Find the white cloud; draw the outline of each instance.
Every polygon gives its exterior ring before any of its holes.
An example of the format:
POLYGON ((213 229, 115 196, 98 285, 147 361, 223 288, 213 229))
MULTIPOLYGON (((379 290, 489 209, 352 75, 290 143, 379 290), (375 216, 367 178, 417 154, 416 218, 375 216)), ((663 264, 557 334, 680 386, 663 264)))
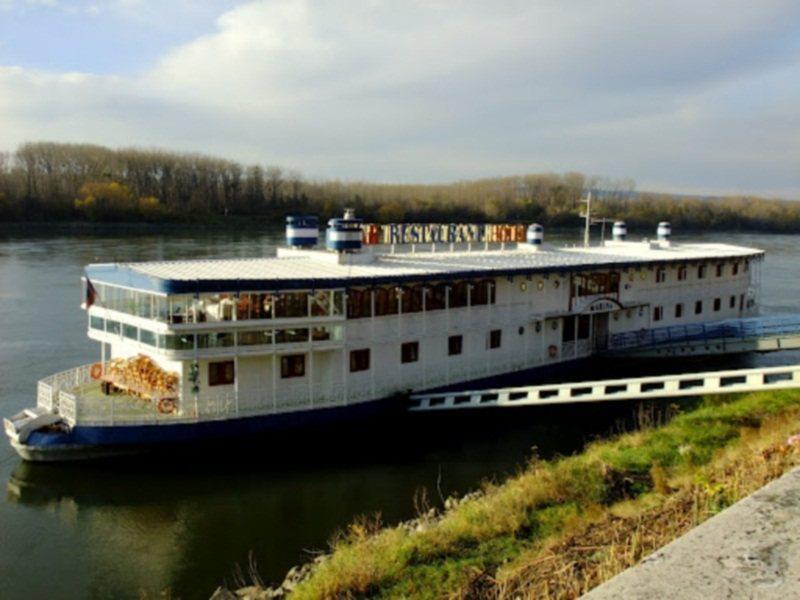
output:
MULTIPOLYGON (((782 193, 800 197, 800 123, 794 115, 800 93, 800 8, 793 2, 704 2, 684 0, 646 4, 625 0, 606 2, 439 2, 278 0, 243 4, 220 15, 213 32, 172 50, 140 77, 103 77, 0 69, 0 134, 8 146, 29 139, 83 140, 116 145, 151 145, 221 154, 242 160, 284 164, 317 176, 393 180, 437 180, 547 169, 583 171, 637 179, 642 187, 782 193)), ((118 9, 142 15, 157 5, 148 0, 118 0, 118 9)))

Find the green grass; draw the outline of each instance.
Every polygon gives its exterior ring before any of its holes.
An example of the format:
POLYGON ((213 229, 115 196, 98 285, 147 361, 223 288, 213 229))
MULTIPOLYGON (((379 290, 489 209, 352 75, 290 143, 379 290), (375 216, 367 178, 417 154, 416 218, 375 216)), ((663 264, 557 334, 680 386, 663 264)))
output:
MULTIPOLYGON (((331 558, 318 567, 309 579, 295 588, 292 598, 365 597, 442 597, 469 584, 477 573, 495 573, 541 547, 548 540, 565 535, 591 517, 617 505, 649 497, 670 488, 668 482, 695 475, 723 451, 739 444, 748 431, 754 431, 769 419, 780 421, 797 419, 800 412, 800 396, 795 390, 707 399, 692 411, 678 415, 662 427, 650 427, 609 440, 592 443, 580 454, 546 462, 534 459, 520 473, 501 484, 485 484, 483 496, 463 502, 417 532, 398 527, 380 529, 356 524, 333 544, 331 558)), ((727 504, 724 494, 715 493, 721 507, 727 504)))

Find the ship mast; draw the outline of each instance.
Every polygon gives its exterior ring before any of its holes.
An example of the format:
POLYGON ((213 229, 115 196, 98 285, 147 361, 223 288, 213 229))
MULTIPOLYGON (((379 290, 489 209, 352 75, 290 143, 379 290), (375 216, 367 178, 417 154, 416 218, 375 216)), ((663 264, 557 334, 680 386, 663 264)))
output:
POLYGON ((586 199, 582 201, 586 203, 586 210, 584 215, 585 219, 584 238, 584 247, 588 247, 590 243, 591 210, 591 205, 592 197, 591 190, 588 190, 586 199))

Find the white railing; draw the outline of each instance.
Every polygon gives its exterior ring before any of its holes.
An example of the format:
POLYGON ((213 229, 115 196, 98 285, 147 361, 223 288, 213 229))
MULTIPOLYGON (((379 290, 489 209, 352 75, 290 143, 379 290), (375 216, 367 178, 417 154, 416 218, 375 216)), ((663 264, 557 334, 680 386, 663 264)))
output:
POLYGON ((59 409, 59 391, 64 390, 71 391, 91 381, 90 371, 91 369, 91 364, 87 364, 63 371, 49 376, 39 381, 37 385, 37 405, 45 408, 50 411, 55 411, 59 409))
POLYGON ((78 402, 75 395, 64 391, 58 391, 58 399, 59 413, 72 427, 76 424, 78 416, 78 402))

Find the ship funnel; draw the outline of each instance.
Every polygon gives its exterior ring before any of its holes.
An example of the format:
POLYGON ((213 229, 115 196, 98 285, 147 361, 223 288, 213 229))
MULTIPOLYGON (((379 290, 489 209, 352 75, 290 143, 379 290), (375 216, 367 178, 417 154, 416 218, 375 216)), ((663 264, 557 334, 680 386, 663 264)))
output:
POLYGON ((625 241, 627 234, 627 227, 625 221, 616 221, 613 225, 612 232, 612 236, 614 241, 625 241))
POLYGON ((543 226, 537 223, 535 223, 528 226, 526 235, 526 239, 527 243, 533 246, 541 246, 543 242, 544 229, 543 226))
POLYGON ((362 246, 362 220, 356 218, 354 209, 346 208, 342 219, 329 219, 326 235, 326 245, 328 249, 340 253, 345 253, 358 252, 362 246))
POLYGON ((659 223, 657 227, 657 239, 660 241, 669 241, 672 233, 671 226, 669 222, 664 221, 659 223))
POLYGON ((319 239, 318 218, 316 215, 290 215, 286 217, 286 242, 288 246, 296 248, 309 248, 315 246, 319 239))

